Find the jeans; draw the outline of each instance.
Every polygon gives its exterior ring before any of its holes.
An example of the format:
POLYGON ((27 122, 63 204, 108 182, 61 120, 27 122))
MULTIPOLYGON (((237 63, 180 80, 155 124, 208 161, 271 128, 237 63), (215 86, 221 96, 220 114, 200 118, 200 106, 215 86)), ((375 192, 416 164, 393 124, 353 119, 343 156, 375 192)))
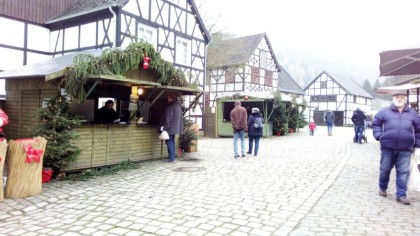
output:
POLYGON ((309 132, 311 137, 312 136, 314 135, 314 130, 310 130, 309 132))
POLYGON ((327 123, 326 126, 327 124, 328 135, 332 135, 332 131, 333 125, 332 123, 327 123))
POLYGON ((168 153, 168 157, 170 161, 174 161, 176 157, 175 144, 175 135, 169 135, 169 139, 165 140, 165 142, 167 146, 168 153))
POLYGON ((245 131, 243 130, 239 131, 235 131, 234 134, 234 149, 235 157, 239 156, 238 147, 237 143, 239 138, 241 141, 241 151, 242 155, 245 155, 245 131))
POLYGON ((394 165, 396 170, 396 198, 406 197, 407 185, 408 179, 410 174, 409 169, 411 155, 411 151, 388 150, 382 149, 381 152, 380 170, 379 185, 380 190, 387 190, 391 171, 394 165))
POLYGON ((355 142, 359 142, 360 144, 364 130, 364 125, 356 125, 354 126, 355 134, 355 142))
POLYGON ((249 144, 248 153, 252 153, 253 147, 253 143, 255 139, 255 144, 254 155, 257 156, 259 148, 259 141, 261 136, 255 136, 251 135, 250 137, 249 135, 249 144))

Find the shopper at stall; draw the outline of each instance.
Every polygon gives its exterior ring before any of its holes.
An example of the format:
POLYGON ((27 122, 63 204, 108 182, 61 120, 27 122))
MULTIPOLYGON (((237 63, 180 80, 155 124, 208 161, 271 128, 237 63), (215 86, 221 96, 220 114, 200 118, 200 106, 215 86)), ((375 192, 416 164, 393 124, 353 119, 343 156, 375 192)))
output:
POLYGON ((241 145, 241 151, 242 157, 245 157, 245 134, 248 130, 247 119, 247 112, 245 108, 241 106, 241 102, 236 100, 234 109, 231 110, 230 115, 233 130, 234 142, 234 158, 238 158, 240 156, 237 143, 238 143, 238 139, 240 139, 241 145))
POLYGON ((165 109, 160 122, 161 131, 165 131, 169 134, 169 139, 165 140, 165 144, 167 145, 168 155, 168 160, 165 160, 165 162, 174 162, 176 158, 175 139, 175 135, 181 135, 184 129, 183 120, 183 115, 181 107, 178 101, 178 97, 176 93, 169 93, 167 96, 167 101, 168 103, 166 109, 165 109))
POLYGON ((96 123, 114 123, 114 121, 118 119, 118 115, 116 111, 113 109, 114 103, 114 101, 112 100, 107 100, 104 106, 98 110, 97 114, 96 123))
POLYGON ((247 154, 252 154, 253 150, 253 145, 255 139, 255 145, 254 154, 255 158, 258 154, 260 137, 261 138, 263 134, 263 127, 264 119, 263 119, 259 109, 259 108, 254 107, 256 108, 252 108, 251 113, 248 120, 248 133, 249 141, 248 150, 247 154))

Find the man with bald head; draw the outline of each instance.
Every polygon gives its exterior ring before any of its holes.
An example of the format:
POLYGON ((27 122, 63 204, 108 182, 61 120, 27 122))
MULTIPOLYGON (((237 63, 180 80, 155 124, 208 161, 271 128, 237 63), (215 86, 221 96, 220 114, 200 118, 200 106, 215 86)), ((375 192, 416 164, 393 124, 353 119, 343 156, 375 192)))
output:
POLYGON ((241 141, 241 153, 242 157, 245 157, 245 132, 246 132, 248 128, 247 121, 247 112, 245 108, 241 106, 241 102, 236 100, 235 104, 235 108, 230 112, 230 117, 232 125, 233 130, 234 142, 234 157, 237 158, 240 156, 237 144, 239 138, 241 141))

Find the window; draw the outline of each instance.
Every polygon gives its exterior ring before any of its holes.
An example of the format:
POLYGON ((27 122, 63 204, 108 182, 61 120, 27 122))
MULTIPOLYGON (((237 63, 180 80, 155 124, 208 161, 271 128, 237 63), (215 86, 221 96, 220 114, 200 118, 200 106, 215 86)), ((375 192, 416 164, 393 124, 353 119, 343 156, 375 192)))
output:
POLYGON ((234 83, 235 81, 235 69, 233 68, 229 68, 231 69, 227 69, 225 72, 225 82, 228 83, 234 83))
POLYGON ((353 103, 357 103, 357 96, 353 96, 353 103))
POLYGON ((272 86, 273 84, 273 72, 271 71, 267 71, 266 69, 265 74, 265 79, 264 84, 268 86, 272 86))
POLYGON ((151 43, 153 45, 156 50, 157 47, 157 29, 149 26, 144 25, 140 23, 138 23, 138 39, 151 43))
POLYGON ((253 69, 252 67, 251 76, 251 83, 259 83, 260 79, 260 69, 255 67, 253 69))
POLYGON ((267 65, 267 52, 262 50, 260 50, 260 68, 261 68, 265 69, 267 65))
POLYGON ((190 64, 191 52, 191 42, 185 39, 179 37, 177 38, 176 49, 176 63, 182 64, 184 65, 188 65, 190 64))
POLYGON ((320 84, 320 88, 327 88, 327 81, 321 81, 320 84))

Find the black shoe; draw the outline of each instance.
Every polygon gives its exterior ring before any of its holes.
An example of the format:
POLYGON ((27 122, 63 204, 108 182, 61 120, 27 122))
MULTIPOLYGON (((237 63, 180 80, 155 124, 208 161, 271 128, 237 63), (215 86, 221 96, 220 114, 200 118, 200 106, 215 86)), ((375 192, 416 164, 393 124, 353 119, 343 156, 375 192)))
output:
POLYGON ((379 195, 383 197, 387 197, 387 195, 386 190, 380 190, 379 193, 379 195))
POLYGON ((247 154, 253 154, 251 152, 247 152, 247 154))
POLYGON ((242 157, 246 157, 246 155, 244 154, 242 154, 242 157))
POLYGON ((258 156, 256 155, 258 154, 254 154, 254 157, 258 156))
POLYGON ((235 155, 234 158, 238 158, 239 156, 240 155, 235 155))
POLYGON ((397 198, 396 201, 404 205, 410 205, 410 201, 404 197, 400 197, 402 198, 397 198))

